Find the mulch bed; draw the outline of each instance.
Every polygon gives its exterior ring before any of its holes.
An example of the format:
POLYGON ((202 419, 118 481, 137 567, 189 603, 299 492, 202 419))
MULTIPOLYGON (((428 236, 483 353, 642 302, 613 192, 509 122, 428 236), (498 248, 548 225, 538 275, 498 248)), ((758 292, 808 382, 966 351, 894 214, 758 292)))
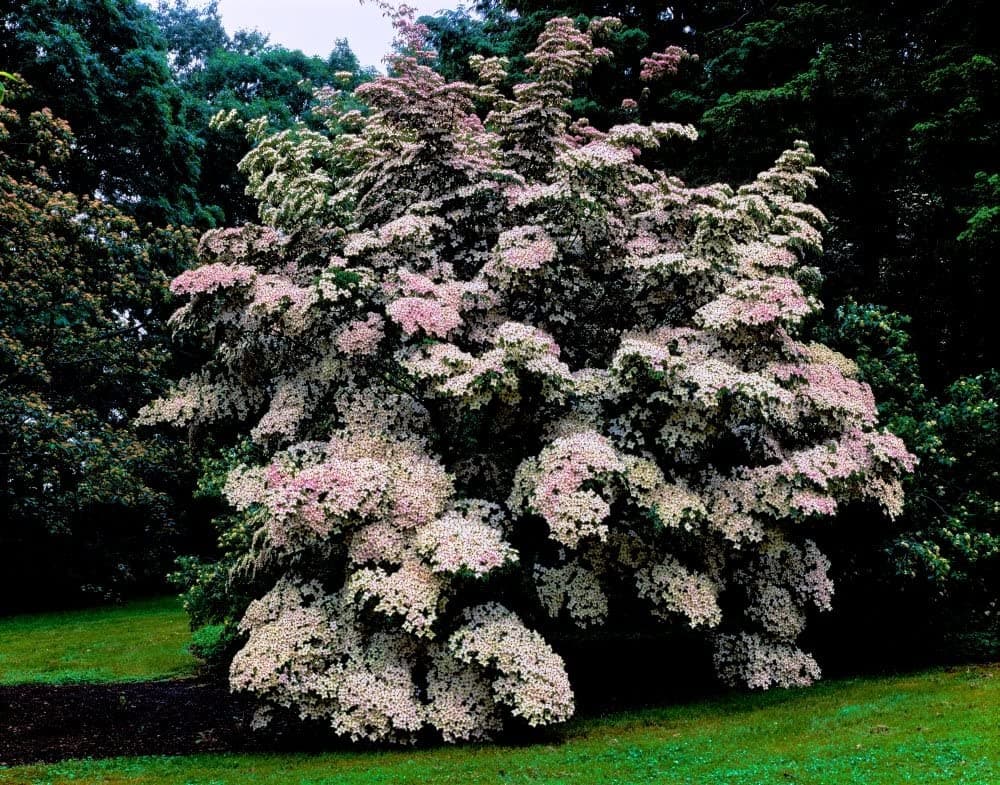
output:
POLYGON ((246 702, 231 695, 225 683, 194 680, 177 680, 116 684, 84 685, 24 685, 0 687, 0 764, 11 765, 56 761, 70 758, 176 754, 242 749, 250 743, 249 720, 251 713, 246 702))
MULTIPOLYGON (((314 751, 344 748, 347 742, 333 738, 324 723, 299 723, 291 716, 278 716, 263 736, 251 730, 252 703, 248 697, 231 695, 224 677, 189 679, 107 684, 31 685, 0 686, 0 765, 54 762, 66 759, 262 750, 314 751)), ((679 682, 649 680, 650 668, 663 668, 672 655, 641 641, 615 641, 604 650, 591 645, 582 649, 587 656, 569 651, 575 681, 580 681, 577 700, 581 715, 590 715, 705 696, 705 679, 687 678, 679 682), (627 658, 629 669, 606 667, 617 658, 627 658)), ((558 743, 559 731, 524 728, 509 729, 505 743, 558 743)), ((682 670, 692 676, 699 672, 694 666, 682 670)))

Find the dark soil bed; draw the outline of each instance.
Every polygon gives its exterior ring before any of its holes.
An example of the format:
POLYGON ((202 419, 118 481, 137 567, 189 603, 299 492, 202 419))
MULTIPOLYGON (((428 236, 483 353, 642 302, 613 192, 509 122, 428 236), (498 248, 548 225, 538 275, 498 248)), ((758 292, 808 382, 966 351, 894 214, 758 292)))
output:
MULTIPOLYGON (((279 713, 263 736, 251 731, 252 701, 231 694, 223 677, 128 683, 0 686, 0 765, 52 762, 68 759, 254 750, 315 751, 343 748, 347 743, 332 736, 324 723, 302 723, 279 713)), ((705 696, 707 680, 687 677, 682 683, 649 677, 671 659, 662 650, 641 641, 617 641, 603 649, 587 646, 575 653, 569 646, 574 681, 578 683, 578 708, 583 716, 705 696), (629 661, 629 667, 607 669, 606 664, 617 658, 629 661)), ((514 725, 504 737, 508 744, 554 742, 559 738, 559 729, 541 730, 514 725)), ((692 666, 675 672, 698 673, 692 666)))
POLYGON ((192 680, 85 685, 25 685, 0 687, 0 764, 13 765, 37 762, 51 762, 69 758, 172 754, 241 749, 249 743, 248 725, 250 713, 245 702, 231 695, 224 683, 192 680))

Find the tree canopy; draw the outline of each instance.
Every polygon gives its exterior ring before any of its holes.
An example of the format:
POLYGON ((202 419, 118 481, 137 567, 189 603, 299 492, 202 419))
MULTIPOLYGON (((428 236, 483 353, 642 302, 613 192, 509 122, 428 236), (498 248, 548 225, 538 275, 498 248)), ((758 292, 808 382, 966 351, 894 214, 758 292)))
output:
POLYGON ((174 0, 173 5, 161 0, 156 17, 164 32, 174 73, 187 98, 187 123, 198 132, 202 150, 197 188, 201 202, 212 207, 215 222, 237 224, 256 219, 256 205, 245 193, 247 183, 237 166, 252 147, 241 124, 264 117, 270 130, 284 130, 299 122, 315 127, 320 123, 312 114, 312 98, 317 89, 355 85, 371 75, 363 71, 345 39, 332 39, 330 55, 324 59, 269 43, 267 36, 257 31, 237 31, 231 38, 222 27, 216 3, 193 9, 183 0, 174 0), (213 127, 210 120, 220 113, 229 113, 239 122, 213 127))
POLYGON ((184 477, 170 478, 179 465, 176 443, 162 437, 138 438, 130 420, 142 404, 164 387, 169 355, 158 328, 165 311, 164 277, 178 271, 176 260, 191 255, 191 233, 162 230, 142 232, 132 218, 102 200, 61 190, 51 173, 67 166, 76 150, 69 126, 47 110, 22 110, 35 104, 18 83, 0 108, 0 311, 0 503, 3 606, 78 601, 83 593, 99 597, 127 587, 157 585, 177 543, 175 510, 169 494, 184 477))
POLYGON ((74 193, 99 196, 144 222, 187 224, 203 222, 202 207, 195 185, 198 181, 200 145, 197 134, 185 121, 185 96, 169 70, 166 41, 150 8, 136 0, 59 0, 4 0, 0 5, 0 26, 5 32, 0 41, 0 61, 7 71, 19 73, 33 88, 26 110, 46 108, 70 123, 75 135, 75 153, 50 171, 56 184, 74 193))

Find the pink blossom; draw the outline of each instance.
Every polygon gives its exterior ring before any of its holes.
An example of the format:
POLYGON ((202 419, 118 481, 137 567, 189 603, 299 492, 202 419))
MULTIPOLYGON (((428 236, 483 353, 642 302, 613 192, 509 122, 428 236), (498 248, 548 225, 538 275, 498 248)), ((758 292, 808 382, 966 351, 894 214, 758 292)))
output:
POLYGON ((170 289, 174 294, 210 294, 222 289, 251 284, 256 276, 256 272, 253 268, 243 265, 231 265, 223 263, 211 263, 182 273, 171 282, 170 289))
POLYGON ((337 337, 337 347, 339 351, 346 355, 370 356, 376 352, 379 344, 384 336, 384 320, 379 315, 369 312, 364 320, 352 320, 337 337))
POLYGON ((387 308, 388 315, 401 326, 406 334, 413 335, 420 331, 433 336, 444 337, 462 323, 461 316, 457 310, 436 300, 414 297, 405 297, 393 301, 387 308))
POLYGON ((670 46, 663 51, 655 53, 648 57, 642 57, 640 77, 643 81, 655 81, 677 73, 681 60, 689 56, 685 50, 676 46, 670 46))

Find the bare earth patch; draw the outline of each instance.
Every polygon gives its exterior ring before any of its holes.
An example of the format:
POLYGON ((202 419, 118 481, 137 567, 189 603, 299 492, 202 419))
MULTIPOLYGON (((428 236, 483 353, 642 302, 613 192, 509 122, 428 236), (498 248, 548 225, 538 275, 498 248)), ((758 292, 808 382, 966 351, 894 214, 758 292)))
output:
POLYGON ((71 758, 177 754, 238 749, 250 735, 247 731, 249 713, 244 703, 232 695, 225 684, 192 680, 111 684, 46 685, 34 684, 0 687, 0 766, 57 761, 71 758))

